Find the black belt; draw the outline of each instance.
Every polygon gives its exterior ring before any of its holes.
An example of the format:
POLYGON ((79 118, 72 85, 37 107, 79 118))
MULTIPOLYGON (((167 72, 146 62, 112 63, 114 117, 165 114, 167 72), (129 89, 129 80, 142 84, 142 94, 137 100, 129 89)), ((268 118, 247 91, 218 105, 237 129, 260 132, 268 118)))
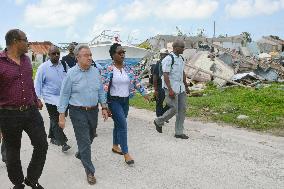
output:
POLYGON ((113 100, 117 100, 121 99, 124 100, 130 98, 128 97, 124 97, 114 96, 110 96, 110 99, 113 100))
POLYGON ((94 106, 79 106, 69 105, 69 107, 74 108, 81 109, 87 111, 94 110, 98 108, 98 105, 94 106))
POLYGON ((0 110, 4 110, 19 111, 25 111, 31 109, 33 107, 35 107, 35 105, 24 105, 20 106, 0 106, 0 110))

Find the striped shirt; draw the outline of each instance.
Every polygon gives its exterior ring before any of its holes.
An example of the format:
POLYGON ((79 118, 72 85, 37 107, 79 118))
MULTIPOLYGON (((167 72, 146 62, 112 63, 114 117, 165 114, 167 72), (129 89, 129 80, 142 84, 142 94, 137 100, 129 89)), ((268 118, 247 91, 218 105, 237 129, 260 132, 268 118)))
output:
POLYGON ((37 95, 36 97, 32 76, 33 72, 32 71, 32 66, 29 57, 23 54, 20 58, 20 65, 16 64, 14 61, 7 57, 7 51, 5 50, 0 53, 0 106, 4 107, 7 106, 11 106, 18 107, 24 105, 30 105, 37 104, 37 95))

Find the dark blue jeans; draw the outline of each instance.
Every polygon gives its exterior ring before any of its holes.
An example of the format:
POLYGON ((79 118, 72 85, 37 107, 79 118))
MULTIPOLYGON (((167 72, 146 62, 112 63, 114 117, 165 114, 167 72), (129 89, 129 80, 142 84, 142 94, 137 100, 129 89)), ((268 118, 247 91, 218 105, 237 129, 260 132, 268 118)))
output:
POLYGON ((60 146, 66 144, 67 140, 67 138, 63 131, 63 129, 59 127, 58 123, 59 121, 59 114, 57 110, 57 106, 56 105, 48 104, 47 103, 45 104, 49 114, 50 122, 49 138, 54 138, 60 146))
POLYGON ((25 131, 28 135, 31 141, 33 148, 33 152, 32 157, 27 170, 27 178, 33 182, 37 182, 42 173, 43 168, 45 163, 47 150, 48 149, 47 136, 45 131, 44 124, 42 117, 37 109, 34 107, 24 111, 4 110, 0 110, 0 123, 6 149, 7 161, 6 165, 7 165, 8 176, 11 182, 15 185, 20 185, 24 181, 24 177, 21 164, 20 155, 22 132, 25 131))
POLYGON ((122 152, 122 153, 126 154, 128 153, 127 134, 127 121, 126 119, 128 114, 129 108, 129 98, 127 97, 111 97, 109 101, 109 107, 111 111, 112 115, 112 118, 114 122, 113 137, 113 144, 116 145, 120 145, 122 152))
POLYGON ((95 172, 95 168, 92 162, 91 157, 91 145, 95 136, 96 129, 98 121, 98 108, 93 110, 89 110, 87 111, 76 107, 70 106, 69 112, 71 121, 72 123, 75 134, 76 139, 79 153, 81 158, 81 161, 85 169, 87 175, 88 174, 94 174, 95 172))

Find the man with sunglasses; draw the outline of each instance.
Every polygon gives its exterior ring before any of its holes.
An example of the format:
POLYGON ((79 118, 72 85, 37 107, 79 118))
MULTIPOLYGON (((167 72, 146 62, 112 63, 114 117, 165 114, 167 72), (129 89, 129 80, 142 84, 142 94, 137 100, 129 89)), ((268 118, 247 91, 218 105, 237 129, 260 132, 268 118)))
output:
POLYGON ((156 129, 159 133, 162 133, 162 127, 167 120, 171 119, 176 114, 175 131, 175 137, 182 139, 188 139, 189 137, 183 133, 186 108, 186 92, 189 93, 189 89, 186 82, 186 78, 184 70, 184 66, 185 64, 183 59, 181 55, 184 52, 185 44, 182 40, 178 40, 173 43, 173 52, 172 52, 162 60, 163 80, 163 86, 165 89, 165 100, 169 108, 162 116, 155 118, 154 122, 156 129))
POLYGON ((59 102, 60 93, 61 85, 63 80, 66 76, 66 72, 64 70, 63 66, 59 60, 60 54, 59 48, 55 46, 51 46, 48 54, 50 59, 39 66, 36 73, 35 82, 35 90, 38 98, 40 98, 44 100, 47 109, 49 114, 50 120, 50 126, 49 133, 48 137, 51 138, 50 141, 53 144, 57 145, 62 146, 62 152, 67 152, 71 147, 67 143, 67 138, 63 131, 63 129, 59 127, 58 122, 59 114, 57 110, 57 106, 59 102))
POLYGON ((38 108, 43 108, 35 93, 32 75, 32 66, 29 57, 24 54, 28 52, 28 41, 25 33, 18 29, 12 29, 6 33, 5 39, 7 48, 2 52, 0 52, 0 121, 1 131, 5 142, 7 159, 6 165, 9 179, 15 185, 13 189, 23 189, 25 186, 23 182, 34 189, 44 189, 38 182, 39 177, 40 178, 45 163, 48 146, 47 139, 42 116, 40 114, 38 108), (21 141, 23 130, 27 133, 31 141, 33 148, 32 158, 27 169, 27 175, 24 179, 20 157, 21 141))

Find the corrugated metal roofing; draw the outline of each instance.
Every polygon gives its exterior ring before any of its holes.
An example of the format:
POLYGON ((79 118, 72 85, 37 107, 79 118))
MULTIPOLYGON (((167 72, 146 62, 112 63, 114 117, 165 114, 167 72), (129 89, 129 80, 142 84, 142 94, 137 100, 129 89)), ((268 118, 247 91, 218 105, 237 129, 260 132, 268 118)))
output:
POLYGON ((35 54, 48 54, 49 48, 53 45, 52 43, 48 41, 43 41, 45 42, 30 42, 29 45, 29 49, 35 54))

